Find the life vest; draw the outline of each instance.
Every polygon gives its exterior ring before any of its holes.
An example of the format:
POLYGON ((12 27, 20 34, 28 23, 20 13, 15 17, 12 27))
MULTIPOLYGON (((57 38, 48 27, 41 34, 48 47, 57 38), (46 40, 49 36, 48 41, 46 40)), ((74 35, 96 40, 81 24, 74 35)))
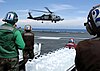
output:
POLYGON ((16 30, 16 29, 12 27, 7 25, 7 24, 0 26, 0 58, 10 58, 17 57, 18 53, 16 49, 15 38, 14 37, 14 33, 16 30))
POLYGON ((88 39, 81 41, 77 44, 76 51, 75 64, 76 67, 78 71, 100 71, 100 37, 95 37, 97 38, 89 39, 88 39))
POLYGON ((68 43, 64 46, 67 48, 76 48, 76 44, 74 43, 68 43))
POLYGON ((23 39, 25 43, 25 49, 33 49, 34 45, 34 34, 31 32, 24 32, 23 35, 23 39))

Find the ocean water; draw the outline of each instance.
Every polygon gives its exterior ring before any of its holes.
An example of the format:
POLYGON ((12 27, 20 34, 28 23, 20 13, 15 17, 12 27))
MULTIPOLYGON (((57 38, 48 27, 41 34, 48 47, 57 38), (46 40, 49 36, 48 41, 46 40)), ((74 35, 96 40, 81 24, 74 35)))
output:
POLYGON ((65 46, 66 43, 67 45, 67 41, 68 42, 70 38, 74 38, 76 44, 80 41, 90 38, 94 37, 90 35, 86 32, 44 32, 38 31, 40 32, 34 31, 33 30, 35 37, 34 42, 37 43, 42 43, 41 54, 42 54, 55 51, 56 50, 65 46))
POLYGON ((88 32, 84 29, 50 29, 38 28, 34 28, 31 30, 36 31, 48 32, 88 32))

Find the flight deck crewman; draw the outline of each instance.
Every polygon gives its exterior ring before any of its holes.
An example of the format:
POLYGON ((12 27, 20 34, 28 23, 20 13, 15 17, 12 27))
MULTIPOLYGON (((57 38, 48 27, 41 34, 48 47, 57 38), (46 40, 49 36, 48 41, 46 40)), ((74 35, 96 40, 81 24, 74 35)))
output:
POLYGON ((70 38, 68 42, 65 46, 65 47, 70 49, 73 48, 75 49, 77 45, 76 46, 74 38, 70 38))
POLYGON ((34 57, 34 51, 33 53, 34 47, 34 32, 33 34, 32 29, 30 25, 25 25, 24 29, 23 38, 25 42, 26 46, 25 44, 25 48, 23 52, 24 56, 24 57, 29 56, 29 59, 33 59, 34 57))
POLYGON ((25 45, 25 44, 21 35, 20 31, 15 28, 15 24, 18 20, 18 17, 16 13, 14 12, 8 12, 6 16, 3 20, 5 23, 4 24, 0 26, 0 71, 19 71, 19 67, 18 62, 19 62, 18 57, 18 49, 24 49, 25 45))
POLYGON ((24 67, 23 69, 25 70, 25 63, 26 63, 28 59, 33 59, 34 57, 34 33, 32 31, 31 25, 25 25, 24 29, 24 33, 22 34, 24 42, 25 42, 25 49, 23 50, 23 54, 24 62, 25 62, 22 67, 24 67))
POLYGON ((96 5, 98 6, 93 7, 90 11, 87 18, 87 22, 83 24, 87 27, 86 28, 90 35, 95 35, 96 37, 89 39, 85 39, 87 40, 80 41, 76 47, 76 54, 75 63, 77 70, 78 71, 100 71, 100 5, 96 5))

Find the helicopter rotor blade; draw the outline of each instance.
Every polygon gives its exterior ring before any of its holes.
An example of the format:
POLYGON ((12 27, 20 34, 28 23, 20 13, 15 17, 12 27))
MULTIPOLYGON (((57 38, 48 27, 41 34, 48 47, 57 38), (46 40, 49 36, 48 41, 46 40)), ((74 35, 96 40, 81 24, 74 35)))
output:
POLYGON ((41 12, 45 13, 49 13, 49 12, 37 10, 30 10, 32 11, 41 12))
POLYGON ((55 12, 51 12, 47 7, 43 7, 48 10, 48 12, 52 14, 53 13, 55 12))

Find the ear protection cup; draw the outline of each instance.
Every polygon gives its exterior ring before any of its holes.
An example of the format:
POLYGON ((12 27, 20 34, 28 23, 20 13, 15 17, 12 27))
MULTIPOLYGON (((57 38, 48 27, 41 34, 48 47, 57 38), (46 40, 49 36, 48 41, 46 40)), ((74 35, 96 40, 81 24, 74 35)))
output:
POLYGON ((84 22, 84 26, 86 26, 86 29, 90 35, 96 35, 96 34, 93 28, 94 28, 93 25, 94 22, 91 20, 92 18, 90 13, 92 12, 90 11, 88 16, 87 19, 88 20, 85 24, 84 22))
POLYGON ((86 24, 86 29, 89 33, 91 35, 96 35, 93 31, 89 24, 86 24))

